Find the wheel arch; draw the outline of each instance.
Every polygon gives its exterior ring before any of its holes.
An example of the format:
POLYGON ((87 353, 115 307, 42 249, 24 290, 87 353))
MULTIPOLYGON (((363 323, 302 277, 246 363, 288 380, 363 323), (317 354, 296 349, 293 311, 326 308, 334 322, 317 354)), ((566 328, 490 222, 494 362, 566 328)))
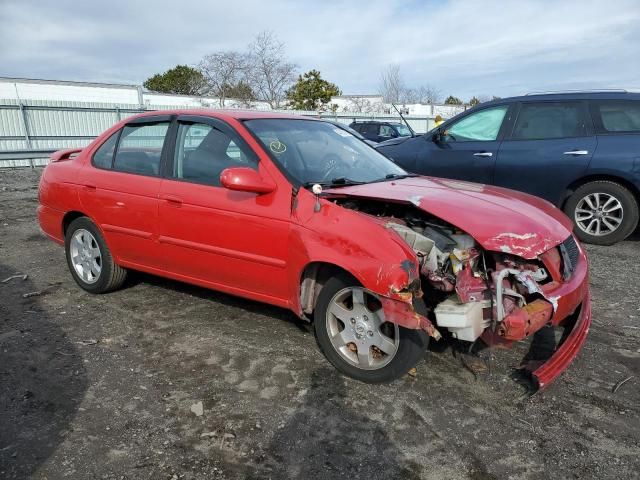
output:
POLYGON ((66 232, 69 226, 72 222, 78 218, 84 217, 91 218, 81 211, 73 210, 70 211, 66 212, 62 219, 62 226, 61 224, 63 238, 67 237, 66 236, 66 232))
POLYGON ((62 235, 63 241, 66 237, 66 232, 70 224, 75 220, 79 218, 85 217, 93 223, 100 233, 103 239, 110 251, 115 261, 119 264, 120 260, 118 252, 114 251, 110 243, 110 239, 106 236, 104 231, 100 225, 89 215, 79 210, 70 210, 63 215, 61 229, 62 227, 62 235))
POLYGON ((337 264, 325 261, 311 261, 304 266, 299 277, 297 291, 297 295, 299 311, 300 316, 311 321, 313 317, 313 312, 320 292, 329 279, 338 275, 345 275, 352 278, 357 283, 362 284, 362 282, 351 272, 337 264))
POLYGON ((578 179, 571 183, 567 188, 561 203, 560 207, 563 211, 569 199, 574 192, 580 187, 586 184, 596 181, 608 181, 617 183, 626 188, 630 191, 639 205, 640 205, 640 189, 632 182, 620 176, 604 173, 598 173, 585 176, 578 179))

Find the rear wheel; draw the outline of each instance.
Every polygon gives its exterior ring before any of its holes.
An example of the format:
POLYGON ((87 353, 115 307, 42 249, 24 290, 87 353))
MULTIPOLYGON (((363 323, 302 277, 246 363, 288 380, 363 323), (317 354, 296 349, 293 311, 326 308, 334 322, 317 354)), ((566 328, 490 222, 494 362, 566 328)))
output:
POLYGON ((376 383, 392 381, 407 373, 423 357, 429 338, 424 331, 406 329, 390 322, 386 321, 378 299, 363 288, 348 276, 337 276, 328 281, 320 293, 314 315, 314 327, 318 343, 326 358, 340 371, 348 376, 367 383, 376 383))
POLYGON ((576 235, 582 242, 602 245, 610 245, 623 240, 633 232, 638 224, 638 204, 633 194, 626 187, 611 181, 594 181, 581 186, 572 194, 565 206, 565 212, 574 222, 576 235))
POLYGON ((99 230, 91 220, 85 217, 81 217, 72 221, 66 230, 65 239, 65 248, 68 267, 74 279, 79 286, 92 293, 105 293, 119 288, 123 283, 126 277, 127 271, 116 264, 99 230))

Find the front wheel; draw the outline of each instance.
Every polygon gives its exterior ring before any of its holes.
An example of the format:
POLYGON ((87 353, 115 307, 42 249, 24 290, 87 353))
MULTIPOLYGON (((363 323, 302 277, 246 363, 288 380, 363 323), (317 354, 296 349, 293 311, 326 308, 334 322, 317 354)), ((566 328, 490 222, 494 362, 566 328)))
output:
POLYGON ((321 291, 316 306, 314 316, 314 329, 319 346, 327 359, 340 371, 350 377, 368 383, 389 382, 402 376, 418 363, 423 356, 428 343, 428 336, 422 331, 407 329, 386 321, 379 300, 347 276, 338 276, 329 280, 321 291))
POLYGON ((610 181, 594 181, 580 186, 570 197, 565 206, 565 212, 574 222, 576 235, 582 242, 601 245, 611 245, 623 240, 633 232, 638 224, 638 205, 633 193, 620 184, 610 181))

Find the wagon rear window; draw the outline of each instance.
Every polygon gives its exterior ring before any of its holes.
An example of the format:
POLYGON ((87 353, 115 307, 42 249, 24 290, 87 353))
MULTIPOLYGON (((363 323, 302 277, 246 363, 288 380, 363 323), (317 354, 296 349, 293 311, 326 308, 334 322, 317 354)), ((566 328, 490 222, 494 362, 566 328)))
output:
POLYGON ((629 132, 640 133, 640 101, 610 101, 606 102, 599 102, 597 108, 601 119, 601 123, 604 131, 609 132, 629 132))

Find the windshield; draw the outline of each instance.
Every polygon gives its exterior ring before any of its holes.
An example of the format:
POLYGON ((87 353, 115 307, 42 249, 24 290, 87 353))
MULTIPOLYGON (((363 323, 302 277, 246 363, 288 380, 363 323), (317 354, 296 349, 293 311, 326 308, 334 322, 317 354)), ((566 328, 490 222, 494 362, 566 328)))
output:
POLYGON ((397 124, 396 126, 395 124, 396 132, 397 130, 399 136, 411 136, 412 134, 408 127, 402 124, 397 124))
POLYGON ((328 122, 299 119, 256 119, 244 121, 245 126, 256 135, 266 149, 288 173, 302 185, 323 184, 327 185, 338 184, 366 183, 407 176, 407 173, 374 149, 347 131, 328 122))

